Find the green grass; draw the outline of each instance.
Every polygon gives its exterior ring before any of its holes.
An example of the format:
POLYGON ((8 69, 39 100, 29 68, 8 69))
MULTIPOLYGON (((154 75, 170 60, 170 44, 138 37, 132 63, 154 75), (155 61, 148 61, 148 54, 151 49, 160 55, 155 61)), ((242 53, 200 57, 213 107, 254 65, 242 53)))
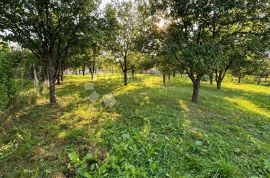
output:
POLYGON ((43 94, 35 101, 31 91, 22 91, 20 103, 6 114, 1 114, 0 141, 0 177, 74 177, 79 175, 78 171, 82 166, 69 159, 69 154, 75 152, 81 160, 86 155, 91 154, 89 160, 85 158, 88 172, 94 177, 250 177, 270 177, 270 86, 259 86, 251 84, 238 84, 227 81, 223 84, 222 90, 216 90, 214 85, 203 82, 201 87, 199 102, 195 104, 190 102, 192 87, 188 78, 175 77, 169 85, 163 86, 161 77, 140 75, 142 81, 133 82, 126 87, 122 86, 121 75, 99 75, 94 82, 94 90, 102 95, 113 93, 117 102, 113 107, 106 107, 101 99, 94 103, 89 102, 88 97, 93 91, 84 90, 84 83, 89 81, 89 77, 75 76, 66 76, 63 84, 57 86, 57 92, 58 104, 54 108, 47 104, 48 94, 43 94))

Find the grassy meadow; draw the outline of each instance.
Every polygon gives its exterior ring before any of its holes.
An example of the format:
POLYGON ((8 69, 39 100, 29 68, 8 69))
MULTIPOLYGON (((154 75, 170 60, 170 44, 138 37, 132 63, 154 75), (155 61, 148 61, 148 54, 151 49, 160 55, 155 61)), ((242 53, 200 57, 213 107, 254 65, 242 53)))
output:
POLYGON ((100 75, 94 79, 94 87, 90 90, 85 90, 85 83, 91 81, 89 76, 66 75, 63 83, 57 86, 56 92, 58 103, 55 107, 48 104, 48 92, 46 91, 37 98, 34 94, 34 90, 30 89, 32 84, 20 93, 20 101, 6 113, 0 113, 1 120, 0 131, 0 178, 31 177, 140 177, 188 177, 270 177, 270 87, 252 84, 238 84, 227 79, 223 84, 222 89, 218 90, 207 82, 203 82, 200 90, 199 103, 191 103, 192 85, 188 78, 178 76, 166 85, 162 85, 162 76, 140 75, 127 86, 123 86, 121 75, 100 75), (116 104, 107 108, 101 97, 111 93, 115 98, 116 104), (95 91, 101 96, 96 102, 90 102, 88 96, 95 91))

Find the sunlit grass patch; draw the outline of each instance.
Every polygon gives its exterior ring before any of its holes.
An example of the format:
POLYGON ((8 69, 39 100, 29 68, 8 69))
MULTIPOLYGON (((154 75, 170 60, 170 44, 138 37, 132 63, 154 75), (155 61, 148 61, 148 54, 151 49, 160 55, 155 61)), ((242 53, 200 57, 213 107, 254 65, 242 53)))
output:
POLYGON ((239 106, 243 109, 247 111, 255 113, 266 117, 270 119, 270 110, 269 110, 265 108, 259 107, 250 101, 242 98, 232 98, 224 97, 224 99, 233 103, 234 104, 239 106))
POLYGON ((179 103, 180 108, 185 111, 187 112, 191 111, 190 110, 185 102, 186 101, 180 100, 179 103))
POLYGON ((270 91, 268 86, 257 85, 253 84, 248 84, 242 83, 240 84, 228 82, 223 84, 224 87, 227 88, 240 91, 244 92, 255 93, 262 94, 266 94, 270 95, 270 91))

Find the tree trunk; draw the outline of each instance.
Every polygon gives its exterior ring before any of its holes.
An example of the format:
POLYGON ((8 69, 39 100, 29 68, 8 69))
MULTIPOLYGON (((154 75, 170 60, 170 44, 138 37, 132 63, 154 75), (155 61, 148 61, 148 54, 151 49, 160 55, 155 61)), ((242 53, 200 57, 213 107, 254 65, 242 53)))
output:
POLYGON ((216 69, 215 74, 215 80, 217 85, 217 89, 221 90, 219 89, 221 89, 221 85, 223 80, 225 76, 225 73, 222 72, 222 70, 217 71, 216 69))
POLYGON ((173 70, 173 79, 176 75, 176 70, 173 70))
POLYGON ((219 72, 217 68, 215 71, 215 76, 217 84, 217 89, 221 89, 221 84, 226 75, 226 73, 232 64, 233 62, 233 60, 230 60, 228 64, 226 65, 225 69, 220 69, 219 72))
POLYGON ((50 99, 50 103, 51 105, 55 105, 56 103, 55 88, 55 75, 54 77, 55 73, 55 70, 53 66, 51 66, 48 68, 49 72, 48 70, 49 78, 49 85, 50 99))
POLYGON ((132 75, 132 79, 136 78, 135 77, 135 70, 133 68, 131 71, 132 75))
POLYGON ((122 73, 124 73, 124 85, 127 86, 128 82, 127 75, 127 71, 126 70, 122 73))
POLYGON ((124 84, 126 87, 128 83, 127 72, 127 56, 125 53, 124 60, 123 72, 124 74, 124 84))
POLYGON ((89 68, 90 78, 93 82, 94 79, 94 73, 92 67, 90 66, 89 68))
POLYGON ((171 75, 169 73, 168 77, 168 80, 171 81, 171 75))
POLYGON ((238 74, 238 83, 241 83, 241 74, 238 74))
POLYGON ((213 85, 213 77, 211 77, 210 80, 210 84, 213 85))
POLYGON ((210 73, 209 76, 211 86, 213 83, 213 75, 214 77, 213 73, 210 73))
POLYGON ((200 78, 197 78, 193 83, 193 91, 192 98, 192 102, 195 102, 195 104, 198 100, 199 93, 200 83, 200 78))
POLYGON ((216 70, 216 79, 217 89, 221 89, 222 79, 223 81, 222 73, 220 70, 219 74, 216 70))
POLYGON ((64 79, 63 75, 64 77, 64 70, 62 68, 61 72, 61 76, 60 76, 62 83, 64 79))
POLYGON ((90 77, 93 82, 94 79, 94 72, 90 72, 90 77))
POLYGON ((261 77, 259 75, 257 78, 257 85, 260 85, 261 81, 261 77))
POLYGON ((217 82, 217 89, 221 89, 222 80, 218 79, 217 82))
POLYGON ((166 76, 167 75, 163 74, 163 84, 167 83, 166 82, 166 76))
POLYGON ((57 85, 60 85, 61 84, 60 80, 61 80, 60 74, 58 72, 57 77, 57 85))
POLYGON ((33 65, 33 69, 34 81, 34 86, 36 90, 37 94, 39 94, 39 81, 37 75, 36 69, 35 65, 33 65))
POLYGON ((89 71, 92 82, 94 80, 95 68, 95 63, 93 63, 89 65, 89 71))
POLYGON ((85 66, 83 66, 82 69, 82 75, 85 76, 85 66))

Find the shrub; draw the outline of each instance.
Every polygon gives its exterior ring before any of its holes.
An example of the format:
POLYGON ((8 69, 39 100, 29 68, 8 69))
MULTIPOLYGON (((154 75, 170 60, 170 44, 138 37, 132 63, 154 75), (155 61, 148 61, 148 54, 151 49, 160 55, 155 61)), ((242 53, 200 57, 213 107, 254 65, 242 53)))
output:
POLYGON ((0 94, 1 92, 0 99, 0 110, 1 110, 9 106, 14 102, 16 95, 17 90, 15 78, 14 61, 11 60, 9 55, 7 53, 1 52, 0 55, 0 94))

